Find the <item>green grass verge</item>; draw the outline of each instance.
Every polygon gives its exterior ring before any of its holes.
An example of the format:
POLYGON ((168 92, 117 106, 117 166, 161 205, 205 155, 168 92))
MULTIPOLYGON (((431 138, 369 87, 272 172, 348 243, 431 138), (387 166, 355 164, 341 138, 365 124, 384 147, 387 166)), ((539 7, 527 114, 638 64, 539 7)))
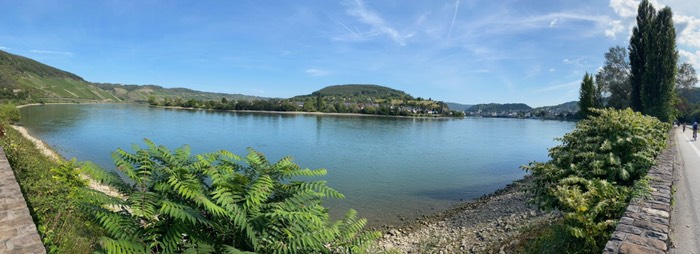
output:
POLYGON ((85 200, 90 199, 99 194, 88 190, 84 187, 77 188, 69 183, 58 178, 53 169, 60 168, 61 164, 53 161, 44 155, 35 147, 33 143, 25 138, 18 132, 9 126, 4 125, 5 136, 0 138, 0 145, 4 148, 6 155, 18 181, 45 246, 49 253, 91 253, 96 249, 98 237, 105 235, 103 231, 94 221, 88 209, 84 207, 85 200))

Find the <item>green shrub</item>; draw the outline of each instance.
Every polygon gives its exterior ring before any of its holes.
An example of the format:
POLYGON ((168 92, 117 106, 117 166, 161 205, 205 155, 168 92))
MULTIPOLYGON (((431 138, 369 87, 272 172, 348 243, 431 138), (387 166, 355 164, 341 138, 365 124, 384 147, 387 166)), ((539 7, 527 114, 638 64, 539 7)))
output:
POLYGON ((172 151, 162 146, 157 146, 146 139, 147 148, 135 147, 133 154, 119 148, 114 154, 116 165, 131 181, 130 188, 123 192, 129 198, 101 208, 97 213, 97 218, 110 235, 99 240, 103 250, 110 253, 165 253, 184 252, 211 253, 251 251, 266 253, 351 253, 362 252, 371 241, 379 237, 379 232, 361 232, 366 223, 366 219, 356 219, 354 210, 349 211, 343 220, 331 222, 326 208, 320 204, 323 197, 342 198, 342 194, 330 188, 322 181, 297 181, 301 177, 318 177, 326 174, 324 169, 300 169, 288 156, 273 165, 260 153, 251 149, 246 157, 242 158, 226 151, 192 156, 187 146, 172 151))
POLYGON ((594 252, 599 252, 629 202, 638 182, 643 182, 643 178, 654 162, 656 156, 665 146, 670 125, 648 116, 644 116, 631 110, 593 109, 593 115, 577 124, 575 130, 561 138, 562 144, 550 149, 549 154, 552 159, 545 163, 534 162, 522 168, 531 173, 534 179, 532 184, 527 190, 534 193, 534 202, 546 209, 557 209, 563 212, 567 231, 573 238, 582 240, 584 245, 594 252))
POLYGON ((2 103, 4 104, 0 104, 0 122, 3 123, 14 123, 19 121, 20 120, 20 116, 19 111, 16 106, 16 105, 9 103, 2 103))

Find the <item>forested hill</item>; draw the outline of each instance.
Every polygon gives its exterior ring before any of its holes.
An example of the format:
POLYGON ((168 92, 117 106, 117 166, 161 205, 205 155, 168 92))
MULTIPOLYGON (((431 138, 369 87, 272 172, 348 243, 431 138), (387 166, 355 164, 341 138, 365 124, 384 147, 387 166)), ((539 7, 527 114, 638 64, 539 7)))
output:
POLYGON ((489 112, 514 111, 529 111, 533 109, 526 104, 522 103, 507 103, 505 104, 491 103, 488 104, 477 104, 470 107, 467 111, 478 112, 476 111, 489 112))
POLYGON ((579 102, 577 101, 572 101, 568 102, 553 106, 547 106, 535 108, 534 110, 547 110, 561 112, 575 112, 579 111, 579 102))
POLYGON ((75 102, 88 101, 119 101, 119 99, 87 82, 77 75, 49 66, 28 58, 8 53, 4 51, 0 50, 0 99, 9 99, 39 101, 71 101, 75 102))
POLYGON ((383 98, 387 99, 394 98, 407 98, 412 99, 413 97, 402 91, 382 86, 370 84, 348 84, 344 85, 337 85, 329 86, 313 92, 309 95, 296 96, 299 97, 317 96, 319 94, 323 96, 333 96, 333 95, 350 98, 351 97, 360 97, 367 96, 377 98, 383 98))
POLYGON ((205 101, 212 100, 220 100, 225 97, 228 100, 244 100, 248 101, 257 100, 265 100, 269 98, 237 94, 204 92, 185 88, 166 88, 156 85, 133 85, 106 83, 95 83, 95 85, 104 90, 125 101, 142 102, 148 101, 150 97, 157 100, 164 99, 173 99, 180 98, 186 100, 192 99, 205 101))
POLYGON ((464 111, 465 111, 472 107, 474 105, 469 105, 457 103, 451 102, 446 102, 446 103, 451 110, 464 111))

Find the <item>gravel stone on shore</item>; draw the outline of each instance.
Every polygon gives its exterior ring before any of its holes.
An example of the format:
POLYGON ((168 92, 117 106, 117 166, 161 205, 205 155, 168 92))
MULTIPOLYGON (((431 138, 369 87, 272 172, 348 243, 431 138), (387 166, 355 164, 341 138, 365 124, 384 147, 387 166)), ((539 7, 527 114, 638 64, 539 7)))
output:
POLYGON ((524 185, 530 182, 529 177, 515 182, 505 188, 470 202, 459 205, 454 208, 444 212, 432 215, 400 227, 386 230, 382 238, 370 249, 370 253, 392 250, 405 253, 504 253, 504 247, 518 244, 516 237, 520 233, 518 229, 525 225, 543 223, 554 220, 558 215, 554 213, 546 213, 541 211, 534 205, 528 204, 529 194, 522 192, 524 185))

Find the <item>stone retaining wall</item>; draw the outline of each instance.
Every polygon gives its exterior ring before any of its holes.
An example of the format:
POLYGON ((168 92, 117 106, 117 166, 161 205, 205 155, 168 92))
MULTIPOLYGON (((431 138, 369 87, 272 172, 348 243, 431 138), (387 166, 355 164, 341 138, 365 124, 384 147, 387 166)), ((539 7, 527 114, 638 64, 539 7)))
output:
POLYGON ((46 253, 45 249, 43 245, 24 198, 13 172, 5 155, 4 150, 0 146, 0 253, 46 253))
POLYGON ((650 198, 641 197, 633 199, 624 214, 611 238, 606 245, 602 253, 666 253, 669 246, 670 214, 671 210, 672 191, 674 164, 676 157, 676 150, 674 138, 669 138, 667 148, 663 150, 657 158, 656 163, 648 173, 652 190, 650 198))

